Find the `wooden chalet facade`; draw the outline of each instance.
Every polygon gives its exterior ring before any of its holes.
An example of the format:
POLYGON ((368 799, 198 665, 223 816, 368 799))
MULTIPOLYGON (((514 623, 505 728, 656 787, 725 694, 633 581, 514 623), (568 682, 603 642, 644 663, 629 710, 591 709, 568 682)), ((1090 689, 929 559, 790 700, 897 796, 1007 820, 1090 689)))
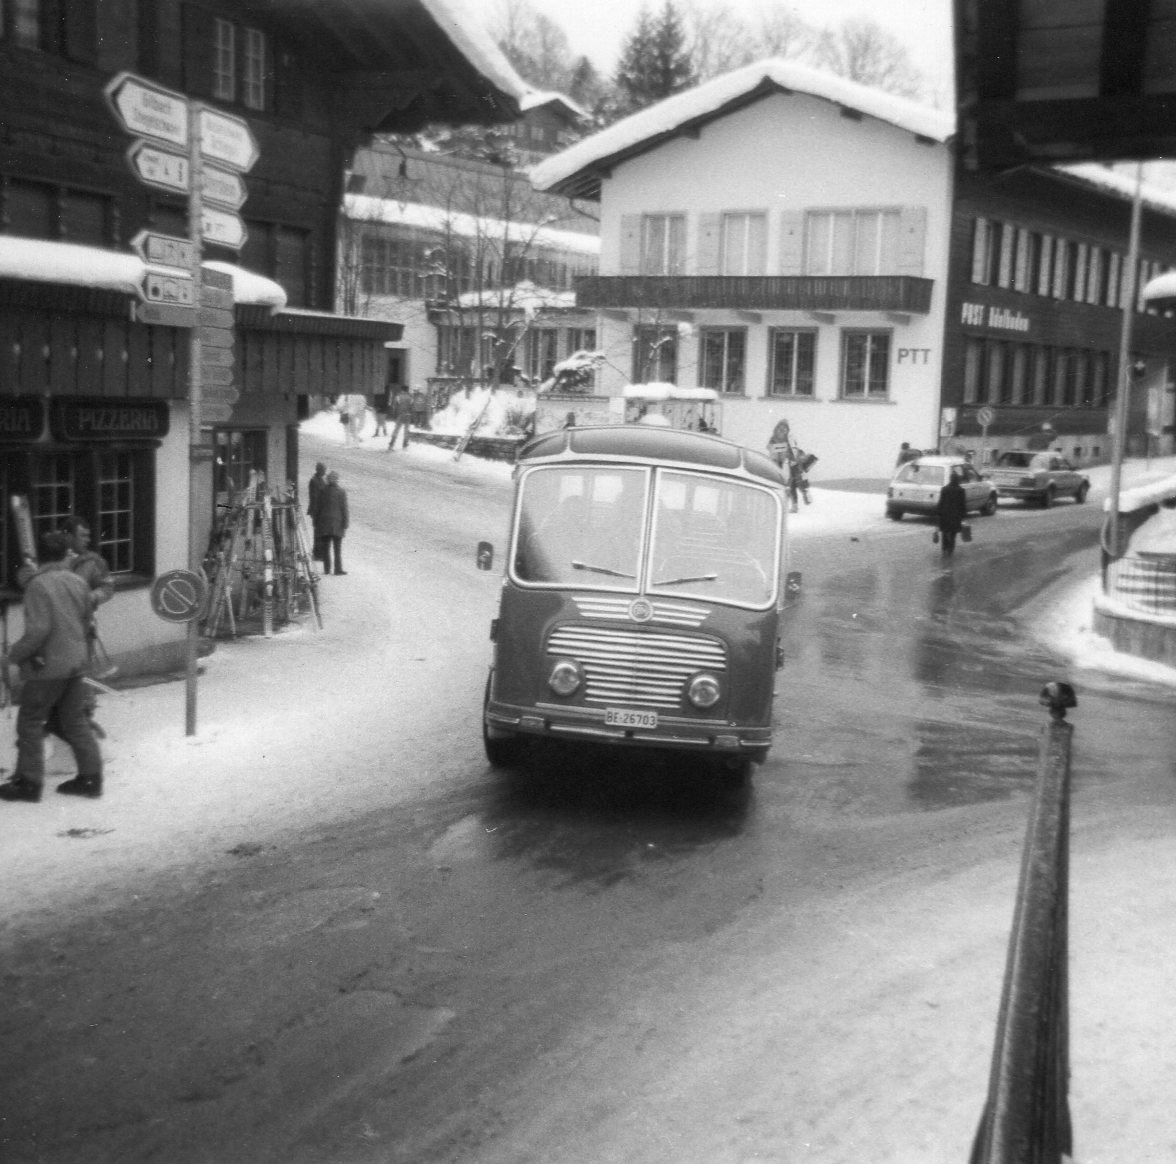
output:
POLYGON ((218 503, 259 468, 271 483, 299 480, 297 426, 311 396, 379 392, 387 374, 387 344, 401 337, 400 323, 335 315, 338 222, 345 175, 355 150, 378 132, 411 132, 433 123, 499 123, 517 118, 524 85, 488 41, 452 38, 448 0, 399 0, 376 7, 362 0, 317 0, 312 4, 256 0, 30 0, 0 7, 0 526, 0 583, 11 584, 19 556, 8 499, 27 495, 38 535, 74 512, 90 520, 96 546, 116 572, 117 594, 103 612, 103 638, 126 672, 171 666, 182 653, 184 629, 151 617, 148 586, 159 573, 200 561, 218 503), (123 72, 246 120, 260 150, 240 213, 248 236, 238 251, 204 242, 205 278, 230 292, 233 386, 239 394, 230 414, 189 439, 189 328, 135 321, 136 269, 130 241, 143 231, 188 238, 188 196, 143 183, 128 162, 132 142, 104 91, 123 72), (101 424, 75 423, 86 405, 101 424))

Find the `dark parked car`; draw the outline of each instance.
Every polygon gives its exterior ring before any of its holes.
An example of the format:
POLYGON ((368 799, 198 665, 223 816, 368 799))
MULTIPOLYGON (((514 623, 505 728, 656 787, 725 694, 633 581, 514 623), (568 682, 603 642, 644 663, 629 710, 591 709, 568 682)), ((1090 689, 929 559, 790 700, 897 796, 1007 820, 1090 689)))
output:
POLYGON ((993 468, 988 475, 1000 497, 1024 500, 1048 508, 1060 497, 1072 497, 1076 503, 1084 503, 1090 487, 1089 479, 1077 470, 1062 456, 1054 452, 1035 452, 1028 450, 1010 450, 999 454, 993 468))

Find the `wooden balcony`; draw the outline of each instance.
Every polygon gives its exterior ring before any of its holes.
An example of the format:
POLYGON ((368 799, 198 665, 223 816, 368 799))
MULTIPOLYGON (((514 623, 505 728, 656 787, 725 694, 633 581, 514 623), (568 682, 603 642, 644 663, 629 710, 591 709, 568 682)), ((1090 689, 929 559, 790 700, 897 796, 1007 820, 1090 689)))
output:
POLYGON ((578 308, 693 310, 697 309, 838 311, 872 311, 927 315, 930 311, 933 280, 908 276, 740 276, 587 276, 574 280, 578 308))

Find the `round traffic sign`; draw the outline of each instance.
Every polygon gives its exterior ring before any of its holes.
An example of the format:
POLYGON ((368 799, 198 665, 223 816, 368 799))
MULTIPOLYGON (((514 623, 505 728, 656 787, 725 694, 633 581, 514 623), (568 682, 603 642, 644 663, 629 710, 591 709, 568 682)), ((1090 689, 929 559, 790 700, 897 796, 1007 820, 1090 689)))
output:
POLYGON ((994 409, 988 406, 984 406, 979 409, 976 415, 977 421, 981 427, 986 428, 992 425, 996 418, 996 413, 994 409))
POLYGON ((203 575, 189 570, 177 569, 161 574, 152 586, 151 601, 153 609, 158 616, 167 621, 181 623, 195 621, 200 615, 204 607, 208 592, 208 583, 203 575))

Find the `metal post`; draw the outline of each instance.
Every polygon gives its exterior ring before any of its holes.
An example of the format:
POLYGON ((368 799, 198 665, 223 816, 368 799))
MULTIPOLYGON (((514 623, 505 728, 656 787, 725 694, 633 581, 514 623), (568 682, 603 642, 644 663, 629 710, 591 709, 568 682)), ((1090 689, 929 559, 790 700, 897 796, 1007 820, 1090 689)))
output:
POLYGON ((1139 244, 1142 200, 1141 193, 1143 166, 1141 161, 1137 166, 1131 216, 1127 262, 1127 276, 1123 289, 1123 321, 1121 331, 1118 367, 1118 391, 1116 395, 1115 424, 1112 445, 1112 469, 1110 483, 1108 529, 1108 546, 1111 554, 1117 556, 1119 552, 1119 500, 1131 381, 1131 343, 1133 320, 1136 309, 1139 244))
MULTIPOLYGON (((196 540, 202 517, 201 495, 199 490, 202 407, 202 339, 199 318, 202 307, 202 161, 200 137, 201 102, 189 101, 189 168, 190 186, 188 202, 189 236, 192 247, 192 274, 196 323, 190 330, 189 412, 189 566, 195 573, 201 569, 201 562, 196 540)), ((185 732, 189 736, 196 734, 196 712, 198 637, 195 620, 188 625, 186 644, 186 699, 185 732)))

